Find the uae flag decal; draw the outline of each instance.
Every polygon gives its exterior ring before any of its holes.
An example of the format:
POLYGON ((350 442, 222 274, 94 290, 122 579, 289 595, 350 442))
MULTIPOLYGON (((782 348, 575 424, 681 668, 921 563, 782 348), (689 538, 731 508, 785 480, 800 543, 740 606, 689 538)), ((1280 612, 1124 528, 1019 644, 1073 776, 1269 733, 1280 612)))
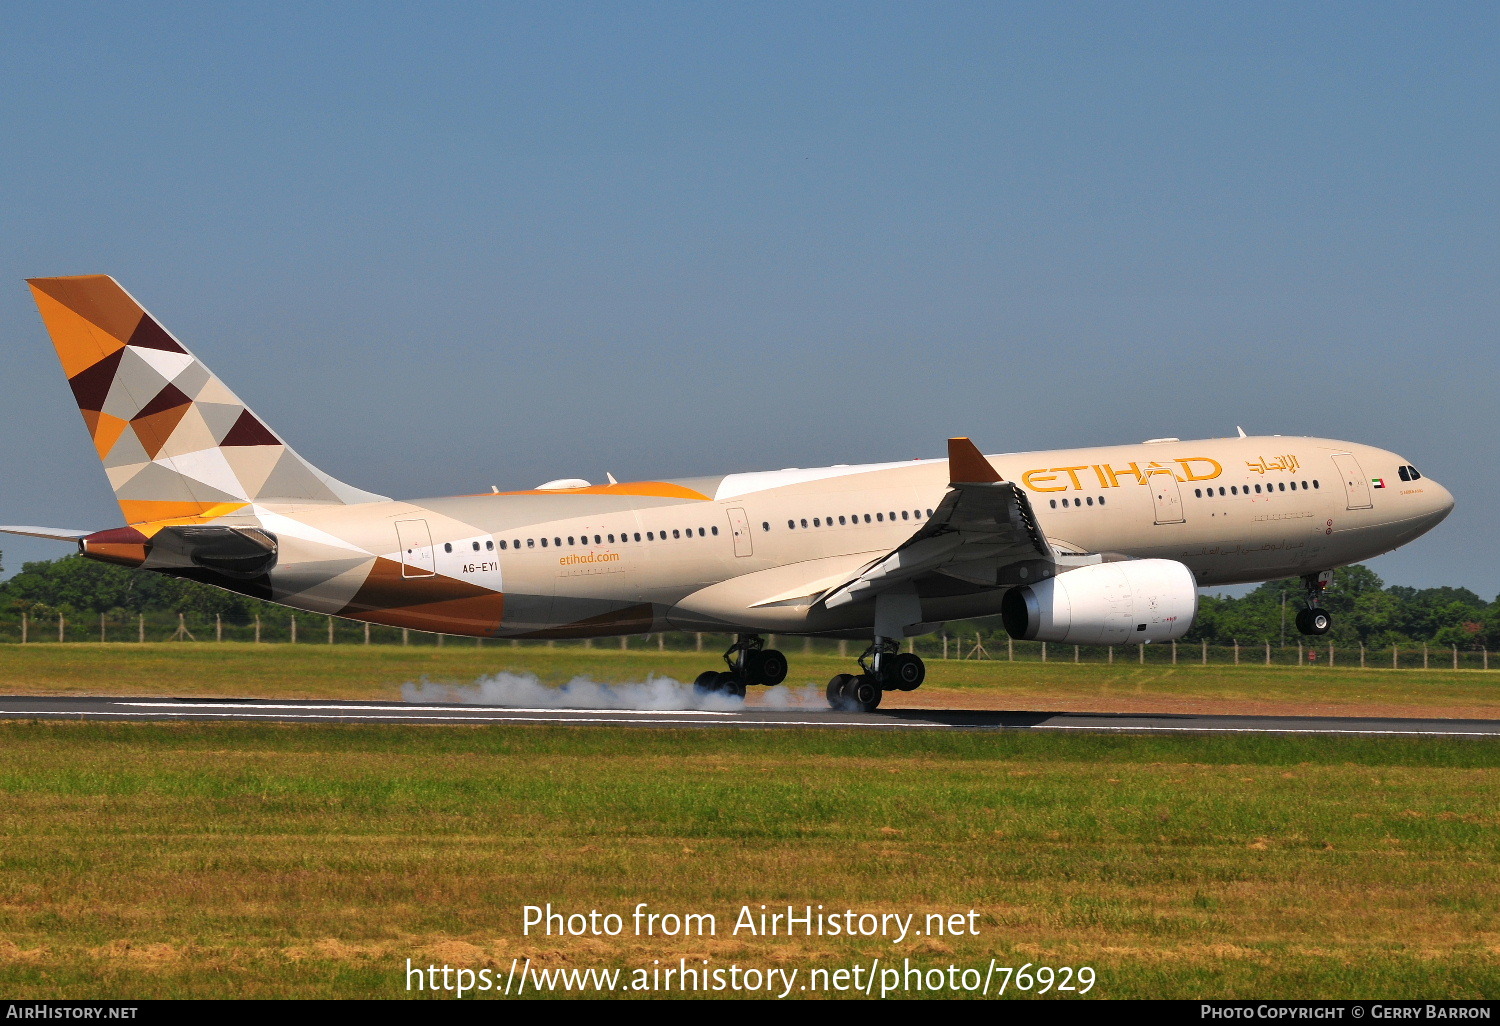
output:
POLYGON ((1371 479, 1373 487, 1378 489, 1387 487, 1383 478, 1373 478, 1371 479))

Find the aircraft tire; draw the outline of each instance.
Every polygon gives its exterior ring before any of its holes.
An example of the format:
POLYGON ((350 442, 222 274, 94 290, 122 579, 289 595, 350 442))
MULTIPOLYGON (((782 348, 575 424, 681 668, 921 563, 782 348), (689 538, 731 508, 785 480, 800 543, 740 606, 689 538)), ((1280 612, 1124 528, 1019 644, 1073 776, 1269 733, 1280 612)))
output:
POLYGON ((889 658, 889 662, 885 674, 887 686, 894 690, 911 691, 921 686, 925 679, 925 665, 922 659, 913 653, 901 653, 889 658))
POLYGON ((827 685, 826 696, 830 707, 836 711, 851 711, 848 704, 851 700, 849 693, 856 678, 850 674, 842 673, 834 676, 827 685))
POLYGON ((693 687, 694 693, 699 696, 713 693, 719 690, 718 680, 722 672, 709 670, 702 673, 696 678, 693 687))
POLYGON ((746 694, 746 683, 732 672, 725 671, 717 674, 718 682, 716 689, 718 693, 733 697, 744 698, 746 694))
POLYGON ((750 653, 748 661, 749 682, 769 686, 779 685, 786 679, 789 669, 788 663, 784 655, 778 650, 767 649, 750 653))
POLYGON ((1297 629, 1302 635, 1317 636, 1326 635, 1331 628, 1331 616, 1327 611, 1320 608, 1309 608, 1298 611, 1295 622, 1297 629))
POLYGON ((883 692, 879 681, 871 675, 861 674, 853 679, 847 690, 848 702, 848 711, 874 712, 879 706, 883 692))

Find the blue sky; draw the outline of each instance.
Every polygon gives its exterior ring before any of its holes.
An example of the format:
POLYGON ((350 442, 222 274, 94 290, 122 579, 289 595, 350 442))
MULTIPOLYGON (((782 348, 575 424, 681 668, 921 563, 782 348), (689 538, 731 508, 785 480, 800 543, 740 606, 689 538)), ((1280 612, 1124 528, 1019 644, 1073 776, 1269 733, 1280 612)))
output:
MULTIPOLYGON (((754 4, 43 4, 10 8, 0 50, 0 293, 6 443, 0 450, 0 522, 111 527, 119 515, 21 279, 30 275, 112 273, 303 453, 340 479, 406 497, 533 485, 554 477, 654 477, 940 455, 949 434, 970 434, 989 452, 1273 431, 1353 439, 1397 450, 1456 493, 1458 509, 1434 534, 1372 564, 1390 583, 1464 585, 1491 599, 1500 591, 1495 378, 1500 276, 1500 7, 1492 4, 754 4)), ((7 571, 58 547, 5 538, 7 571)))

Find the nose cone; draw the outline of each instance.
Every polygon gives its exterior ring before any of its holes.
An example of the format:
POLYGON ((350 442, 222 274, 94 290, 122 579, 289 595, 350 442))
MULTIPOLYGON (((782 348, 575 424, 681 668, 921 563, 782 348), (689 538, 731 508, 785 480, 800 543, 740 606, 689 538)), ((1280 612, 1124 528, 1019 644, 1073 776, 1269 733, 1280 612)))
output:
POLYGON ((1428 508, 1426 514, 1430 521, 1429 527, 1435 526, 1448 516, 1454 507, 1455 503, 1454 497, 1445 487, 1429 478, 1425 487, 1423 497, 1428 508))

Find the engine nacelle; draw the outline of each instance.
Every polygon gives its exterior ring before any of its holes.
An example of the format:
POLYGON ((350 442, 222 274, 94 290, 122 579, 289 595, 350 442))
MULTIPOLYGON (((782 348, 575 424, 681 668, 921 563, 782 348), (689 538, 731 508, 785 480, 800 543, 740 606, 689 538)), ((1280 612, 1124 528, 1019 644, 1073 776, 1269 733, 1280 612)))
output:
POLYGON ((1183 563, 1162 559, 1141 559, 1086 565, 1032 585, 1013 588, 1002 598, 1001 610, 1004 626, 1015 639, 1099 645, 1134 644, 1178 640, 1188 631, 1196 613, 1198 593, 1194 576, 1183 563))

